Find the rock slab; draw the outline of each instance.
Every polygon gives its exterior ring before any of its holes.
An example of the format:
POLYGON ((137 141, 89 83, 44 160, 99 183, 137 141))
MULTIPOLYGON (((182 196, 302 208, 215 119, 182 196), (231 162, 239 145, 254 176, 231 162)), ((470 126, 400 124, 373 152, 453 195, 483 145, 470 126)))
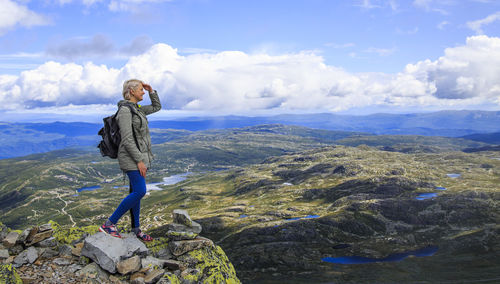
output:
POLYGON ((118 262, 116 266, 117 270, 120 274, 125 275, 131 273, 133 273, 141 269, 141 261, 140 257, 137 255, 122 261, 118 262))
POLYGON ((147 254, 148 250, 144 244, 132 234, 125 234, 120 238, 113 237, 101 232, 99 232, 86 238, 81 253, 81 255, 88 257, 98 264, 105 270, 113 274, 117 272, 116 265, 123 259, 129 258, 136 254, 143 255, 147 254))
POLYGON ((189 227, 192 225, 192 221, 189 215, 186 210, 179 209, 175 209, 174 211, 173 209, 173 217, 174 223, 181 224, 189 227))

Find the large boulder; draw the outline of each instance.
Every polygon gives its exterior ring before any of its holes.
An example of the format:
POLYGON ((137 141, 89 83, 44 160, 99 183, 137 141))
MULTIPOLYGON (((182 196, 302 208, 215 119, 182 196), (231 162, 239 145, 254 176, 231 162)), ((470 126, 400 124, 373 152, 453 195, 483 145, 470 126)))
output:
POLYGON ((116 268, 117 263, 124 259, 130 258, 134 255, 141 255, 145 256, 147 254, 148 250, 144 244, 133 234, 125 234, 120 238, 113 237, 101 232, 100 232, 86 238, 81 253, 81 255, 88 257, 98 264, 102 268, 111 273, 116 273, 117 269, 116 268))

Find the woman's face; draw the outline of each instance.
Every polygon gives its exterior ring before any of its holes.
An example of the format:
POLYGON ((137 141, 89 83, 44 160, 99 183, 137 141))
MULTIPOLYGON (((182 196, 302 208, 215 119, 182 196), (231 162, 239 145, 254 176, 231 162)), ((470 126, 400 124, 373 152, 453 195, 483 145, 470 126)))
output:
POLYGON ((130 92, 131 94, 137 101, 138 102, 143 100, 143 97, 145 93, 143 89, 143 85, 141 84, 136 87, 136 88, 131 90, 130 92))

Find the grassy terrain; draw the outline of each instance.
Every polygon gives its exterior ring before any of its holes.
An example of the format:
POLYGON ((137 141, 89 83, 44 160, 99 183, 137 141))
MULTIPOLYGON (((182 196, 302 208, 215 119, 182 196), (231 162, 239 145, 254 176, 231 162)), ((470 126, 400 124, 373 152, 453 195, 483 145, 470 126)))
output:
MULTIPOLYGON (((203 225, 202 235, 210 237, 226 251, 243 281, 289 282, 296 281, 337 282, 436 282, 458 279, 471 281, 499 277, 497 252, 500 248, 500 214, 499 210, 500 154, 495 151, 464 153, 459 150, 468 147, 479 147, 486 144, 463 139, 414 136, 371 136, 360 133, 335 132, 277 125, 267 125, 249 128, 195 132, 157 132, 165 142, 153 146, 156 159, 148 176, 148 182, 160 181, 163 177, 188 171, 194 173, 176 185, 162 186, 163 190, 150 192, 141 202, 141 223, 156 237, 164 234, 173 209, 184 208, 203 225), (431 245, 440 246, 435 256, 426 258, 412 258, 396 263, 377 263, 365 265, 337 265, 321 261, 323 257, 358 256, 382 258, 388 255, 421 248, 431 245), (424 200, 415 199, 420 193, 437 193, 436 197, 424 200), (463 267, 457 278, 450 278, 454 267, 463 267), (448 177, 450 173, 461 174, 458 178, 448 177), (444 191, 435 187, 446 187, 444 191)), ((101 158, 95 149, 64 150, 12 159, 0 160, 0 210, 2 222, 13 228, 22 228, 25 223, 44 223, 51 219, 66 225, 95 225, 104 221, 128 193, 115 161, 101 158), (101 185, 99 190, 76 192, 79 187, 101 185)), ((128 215, 118 225, 128 227, 128 215)))

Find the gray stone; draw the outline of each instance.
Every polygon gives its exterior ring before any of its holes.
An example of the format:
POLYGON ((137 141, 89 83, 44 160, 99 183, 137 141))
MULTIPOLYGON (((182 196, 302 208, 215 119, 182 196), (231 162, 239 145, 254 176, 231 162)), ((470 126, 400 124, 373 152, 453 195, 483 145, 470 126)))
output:
POLYGON ((136 255, 132 257, 125 260, 121 261, 116 264, 116 268, 119 273, 123 275, 130 274, 128 273, 133 273, 141 269, 141 261, 140 257, 136 255))
POLYGON ((138 278, 136 278, 130 281, 130 284, 143 284, 145 283, 144 278, 140 277, 138 278))
POLYGON ((102 281, 108 281, 109 277, 108 274, 95 263, 91 263, 91 264, 86 265, 83 269, 79 270, 76 274, 77 277, 88 278, 95 279, 99 279, 102 281))
POLYGON ((116 264, 122 259, 129 258, 135 254, 146 255, 148 250, 144 244, 133 234, 125 234, 120 238, 113 237, 101 232, 95 234, 86 238, 81 253, 84 256, 88 257, 98 264, 104 269, 112 273, 116 273, 116 264))
POLYGON ((71 260, 67 258, 57 258, 53 260, 53 264, 54 263, 60 266, 70 265, 71 264, 71 260))
POLYGON ((6 235, 2 242, 2 243, 6 248, 10 248, 14 246, 15 245, 17 240, 19 236, 19 233, 12 231, 6 235))
POLYGON ((0 225, 0 241, 4 241, 2 240, 7 236, 8 232, 8 228, 5 225, 1 224, 0 225))
POLYGON ((163 259, 171 259, 173 256, 168 247, 160 249, 157 253, 154 254, 155 257, 163 259))
POLYGON ((57 240, 53 237, 48 238, 36 244, 35 246, 44 248, 51 247, 56 247, 58 244, 57 240))
POLYGON ((52 228, 50 224, 45 224, 38 227, 38 232, 43 232, 48 230, 52 230, 52 228))
POLYGON ((15 245, 15 246, 8 248, 10 254, 13 255, 17 255, 21 253, 24 249, 25 248, 21 245, 15 245))
POLYGON ((173 213, 173 219, 174 223, 181 224, 185 225, 189 227, 192 225, 192 221, 189 215, 186 210, 180 209, 174 209, 172 215, 173 213))
POLYGON ((32 229, 25 229, 18 237, 16 241, 17 244, 23 244, 26 240, 30 234, 31 230, 32 229))
POLYGON ((59 254, 62 256, 71 256, 72 254, 72 247, 66 244, 59 247, 59 254))
POLYGON ((155 270, 149 271, 144 279, 144 281, 146 284, 150 284, 155 283, 160 280, 163 275, 165 274, 165 270, 163 269, 159 269, 161 270, 155 270))
POLYGON ((53 230, 48 230, 41 232, 36 231, 36 233, 34 234, 32 233, 36 230, 34 229, 33 229, 28 237, 25 242, 25 244, 30 245, 40 242, 51 237, 53 232, 53 230))
POLYGON ((7 249, 0 249, 0 260, 6 259, 9 258, 10 254, 9 256, 9 253, 7 249))
POLYGON ((202 230, 202 226, 198 223, 194 221, 191 222, 192 225, 191 226, 187 226, 182 224, 172 223, 174 224, 168 224, 167 228, 170 230, 175 231, 186 232, 190 232, 195 234, 199 234, 202 230))
POLYGON ((141 260, 142 268, 152 268, 150 269, 157 268, 163 268, 164 266, 165 260, 160 259, 150 256, 146 256, 148 257, 144 258, 141 260))
POLYGON ((68 272, 73 273, 74 273, 82 269, 83 267, 81 265, 77 264, 73 264, 69 266, 68 267, 68 272))
POLYGON ((170 243, 169 247, 173 255, 178 256, 179 256, 187 252, 197 249, 208 246, 213 246, 213 242, 211 240, 204 238, 198 237, 197 239, 191 240, 174 241, 170 243))
POLYGON ((43 248, 40 253, 40 257, 45 258, 51 258, 56 256, 59 255, 59 252, 51 248, 43 248))
POLYGON ((38 253, 37 249, 33 247, 29 247, 29 248, 22 252, 17 256, 14 259, 14 265, 16 266, 20 266, 29 263, 34 263, 39 256, 38 253))

